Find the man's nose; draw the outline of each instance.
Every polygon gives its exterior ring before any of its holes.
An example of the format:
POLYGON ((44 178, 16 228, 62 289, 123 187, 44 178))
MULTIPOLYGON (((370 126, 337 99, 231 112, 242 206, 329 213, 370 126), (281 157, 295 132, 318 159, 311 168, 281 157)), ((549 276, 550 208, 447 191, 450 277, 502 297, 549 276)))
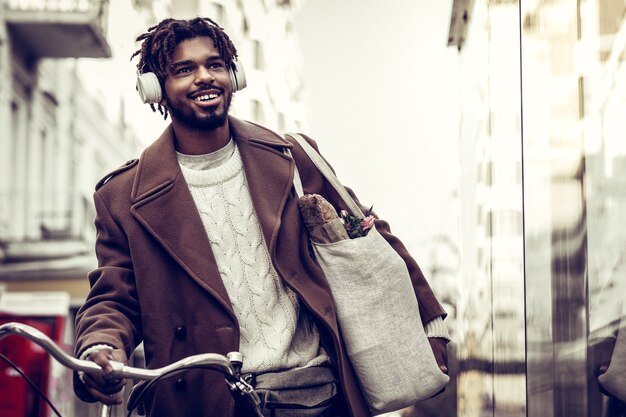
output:
POLYGON ((211 71, 207 68, 203 66, 199 66, 197 72, 196 70, 196 75, 195 82, 198 84, 209 83, 215 79, 211 71))

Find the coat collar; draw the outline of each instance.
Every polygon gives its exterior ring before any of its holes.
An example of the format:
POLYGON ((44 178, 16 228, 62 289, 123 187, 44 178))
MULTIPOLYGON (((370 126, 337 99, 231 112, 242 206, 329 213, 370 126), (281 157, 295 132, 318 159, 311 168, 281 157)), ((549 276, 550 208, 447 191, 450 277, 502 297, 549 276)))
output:
MULTIPOLYGON (((145 150, 139 162, 138 171, 132 189, 131 202, 135 203, 159 191, 176 180, 178 176, 182 175, 176 156, 174 145, 174 133, 171 123, 156 141, 145 150)), ((293 146, 290 142, 273 132, 261 126, 229 116, 229 121, 231 133, 238 146, 246 148, 248 144, 264 146, 282 151, 283 148, 292 148, 293 146)))
MULTIPOLYGON (((170 124, 156 141, 144 151, 139 162, 131 193, 132 213, 145 228, 189 275, 203 287, 214 295, 234 317, 231 304, 221 278, 202 222, 177 160, 174 145, 174 131, 170 124)), ((294 163, 291 157, 284 154, 284 148, 292 148, 291 143, 274 133, 258 125, 229 117, 231 132, 240 152, 253 203, 270 255, 274 253, 282 212, 293 182, 294 163)))

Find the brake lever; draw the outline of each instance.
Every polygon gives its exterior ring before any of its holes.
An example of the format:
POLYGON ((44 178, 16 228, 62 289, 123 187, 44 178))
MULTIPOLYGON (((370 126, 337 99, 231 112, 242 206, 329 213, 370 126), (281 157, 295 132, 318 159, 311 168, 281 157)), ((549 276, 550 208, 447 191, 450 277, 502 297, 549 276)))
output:
POLYGON ((258 394, 254 389, 252 385, 246 381, 243 377, 239 377, 231 380, 227 379, 227 383, 229 386, 232 393, 239 396, 244 398, 248 403, 254 411, 257 417, 263 417, 263 414, 261 412, 261 400, 258 394))
POLYGON ((146 388, 148 381, 143 380, 133 386, 128 397, 127 404, 127 410, 137 409, 137 414, 141 416, 146 414, 144 409, 143 402, 139 402, 143 393, 146 388))

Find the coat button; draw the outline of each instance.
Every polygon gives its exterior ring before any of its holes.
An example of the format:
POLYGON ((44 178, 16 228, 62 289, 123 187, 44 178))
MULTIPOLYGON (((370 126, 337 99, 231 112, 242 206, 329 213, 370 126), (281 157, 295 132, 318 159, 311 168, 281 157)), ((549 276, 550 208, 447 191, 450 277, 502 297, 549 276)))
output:
POLYGON ((187 332, 185 327, 184 326, 180 326, 175 329, 175 337, 180 340, 181 340, 185 339, 186 335, 187 332))
POLYGON ((186 385, 186 383, 185 379, 181 378, 177 378, 174 384, 175 389, 179 391, 184 390, 186 385))

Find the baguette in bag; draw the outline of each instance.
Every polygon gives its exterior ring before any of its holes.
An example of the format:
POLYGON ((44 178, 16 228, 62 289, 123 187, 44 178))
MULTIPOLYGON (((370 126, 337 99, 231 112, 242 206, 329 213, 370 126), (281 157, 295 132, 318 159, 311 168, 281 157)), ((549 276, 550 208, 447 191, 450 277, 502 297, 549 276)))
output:
POLYGON ((310 239, 314 242, 322 244, 329 243, 333 243, 349 238, 344 225, 333 206, 323 197, 317 194, 307 194, 299 198, 299 208, 308 230, 310 239))

